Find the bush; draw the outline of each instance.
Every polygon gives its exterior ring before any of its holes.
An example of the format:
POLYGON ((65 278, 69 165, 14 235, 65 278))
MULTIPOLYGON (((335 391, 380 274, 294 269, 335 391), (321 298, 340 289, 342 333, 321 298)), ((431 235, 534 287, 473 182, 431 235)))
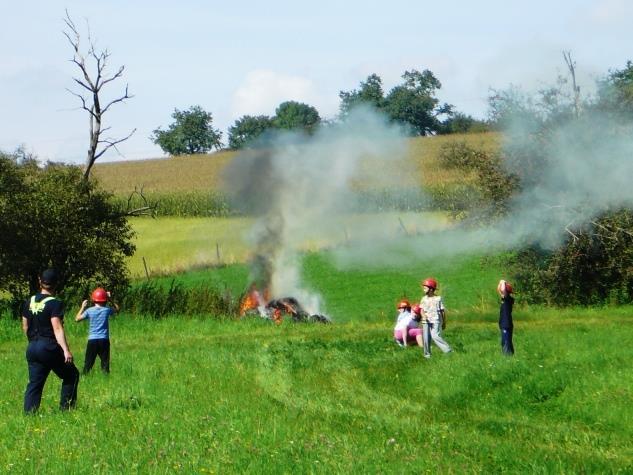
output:
POLYGON ((525 247, 510 260, 512 272, 520 288, 522 297, 526 301, 532 303, 546 303, 560 306, 567 305, 616 304, 630 303, 633 299, 633 211, 625 209, 604 213, 590 224, 580 229, 570 230, 570 235, 562 246, 555 250, 545 250, 536 246, 525 247))
POLYGON ((238 316, 239 304, 239 298, 233 298, 230 292, 204 286, 188 288, 174 278, 168 288, 150 280, 133 286, 125 293, 121 302, 123 310, 127 313, 135 315, 151 316, 155 318, 160 318, 171 315, 211 315, 216 317, 223 316, 238 316))
POLYGON ((464 142, 450 142, 442 147, 438 156, 440 163, 448 169, 458 169, 467 172, 474 172, 477 176, 477 180, 471 185, 466 185, 455 188, 453 193, 443 192, 444 209, 448 209, 455 215, 461 217, 467 217, 474 221, 488 222, 505 214, 510 199, 519 189, 519 177, 506 171, 504 167, 504 160, 501 154, 478 150, 470 147, 464 142))

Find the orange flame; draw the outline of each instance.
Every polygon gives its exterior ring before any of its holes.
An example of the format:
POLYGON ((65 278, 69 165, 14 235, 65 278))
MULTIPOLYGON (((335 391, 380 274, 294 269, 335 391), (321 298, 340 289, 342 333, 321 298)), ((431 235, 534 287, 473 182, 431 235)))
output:
POLYGON ((249 289, 247 293, 244 297, 240 305, 240 316, 244 315, 250 310, 254 310, 261 306, 265 306, 269 298, 269 293, 268 289, 264 289, 263 296, 257 289, 253 283, 249 289))

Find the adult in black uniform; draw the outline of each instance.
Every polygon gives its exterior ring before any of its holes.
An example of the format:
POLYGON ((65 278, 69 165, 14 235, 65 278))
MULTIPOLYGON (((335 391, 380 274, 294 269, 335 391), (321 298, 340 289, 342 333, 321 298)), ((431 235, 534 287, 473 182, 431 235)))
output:
POLYGON ((69 349, 64 330, 63 323, 64 311, 62 302, 54 296, 59 279, 59 275, 55 269, 46 269, 40 276, 40 291, 25 302, 22 312, 22 324, 23 330, 29 341, 26 353, 29 375, 29 382, 26 388, 24 399, 24 411, 29 414, 38 410, 44 386, 51 369, 62 381, 60 407, 63 411, 75 406, 77 395, 77 388, 79 380, 79 372, 73 362, 73 356, 69 349))

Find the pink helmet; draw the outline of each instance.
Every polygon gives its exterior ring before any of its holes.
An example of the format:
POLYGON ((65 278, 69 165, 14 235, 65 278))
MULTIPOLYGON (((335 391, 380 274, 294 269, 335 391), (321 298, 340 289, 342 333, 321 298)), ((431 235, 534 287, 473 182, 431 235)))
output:
POLYGON ((434 290, 437 289, 437 282, 435 279, 431 278, 427 278, 422 282, 422 286, 425 286, 434 289, 434 290))

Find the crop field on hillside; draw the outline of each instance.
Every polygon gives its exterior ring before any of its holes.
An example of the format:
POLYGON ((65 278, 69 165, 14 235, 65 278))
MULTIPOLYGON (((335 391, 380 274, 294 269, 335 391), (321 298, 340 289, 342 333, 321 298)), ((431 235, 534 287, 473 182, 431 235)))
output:
MULTIPOLYGON (((145 193, 172 193, 198 191, 203 192, 220 189, 222 182, 222 172, 229 162, 239 155, 235 152, 227 151, 206 155, 198 155, 146 160, 96 164, 94 174, 104 188, 116 194, 126 195, 142 187, 145 193)), ((457 134, 442 136, 413 138, 409 140, 409 153, 408 160, 412 166, 409 184, 451 183, 465 179, 457 173, 442 169, 437 162, 437 155, 443 144, 462 141, 472 147, 495 151, 500 145, 501 137, 493 132, 480 134, 457 134)), ((363 184, 361 179, 356 185, 362 188, 363 184)))

